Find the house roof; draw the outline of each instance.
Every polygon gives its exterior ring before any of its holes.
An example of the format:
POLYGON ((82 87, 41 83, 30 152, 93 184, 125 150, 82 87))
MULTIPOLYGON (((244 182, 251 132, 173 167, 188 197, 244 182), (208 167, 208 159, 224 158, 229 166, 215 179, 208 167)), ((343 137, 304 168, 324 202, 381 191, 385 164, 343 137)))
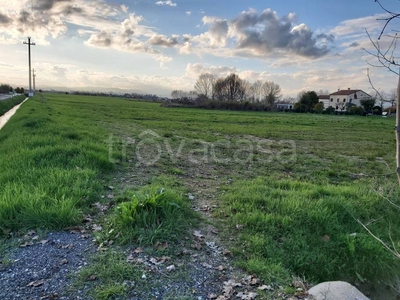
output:
POLYGON ((361 92, 360 91, 369 96, 369 95, 361 90, 354 90, 349 89, 345 90, 340 90, 334 93, 330 94, 330 96, 335 95, 346 95, 346 96, 357 93, 357 92, 361 92))
POLYGON ((318 99, 328 99, 331 97, 328 95, 320 95, 319 94, 318 99))

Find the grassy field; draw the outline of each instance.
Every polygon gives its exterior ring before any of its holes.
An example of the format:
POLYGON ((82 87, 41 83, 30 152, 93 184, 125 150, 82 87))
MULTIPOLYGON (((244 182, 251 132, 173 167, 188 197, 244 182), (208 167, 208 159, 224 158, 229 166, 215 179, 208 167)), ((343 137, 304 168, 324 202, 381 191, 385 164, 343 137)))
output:
MULTIPOLYGON (((229 242, 238 264, 267 282, 286 284, 292 280, 292 275, 303 276, 310 281, 335 280, 363 281, 389 278, 399 273, 399 262, 393 257, 357 223, 356 218, 367 225, 369 229, 391 245, 396 245, 400 239, 400 222, 397 211, 387 200, 400 204, 395 167, 395 120, 391 118, 281 113, 215 111, 178 108, 162 108, 159 103, 150 103, 113 98, 88 97, 52 94, 43 94, 30 99, 0 132, 0 227, 6 233, 33 228, 60 229, 82 222, 82 217, 103 190, 103 180, 115 170, 128 170, 140 177, 146 171, 154 178, 161 174, 168 175, 168 181, 175 180, 187 190, 172 184, 172 194, 164 196, 179 207, 180 217, 191 216, 182 197, 187 191, 196 192, 198 182, 205 184, 215 197, 214 203, 219 206, 214 215, 221 229, 235 239, 229 242)), ((154 197, 147 198, 135 187, 127 187, 129 191, 121 191, 120 210, 110 217, 113 226, 122 231, 129 227, 128 237, 152 243, 146 236, 158 234, 154 230, 142 235, 135 229, 133 219, 124 218, 122 210, 132 211, 129 215, 139 220, 138 203, 167 203, 155 196, 161 187, 158 182, 148 189, 154 197)), ((156 204, 144 212, 151 218, 159 212, 156 204)), ((175 212, 168 206, 166 217, 175 212)))

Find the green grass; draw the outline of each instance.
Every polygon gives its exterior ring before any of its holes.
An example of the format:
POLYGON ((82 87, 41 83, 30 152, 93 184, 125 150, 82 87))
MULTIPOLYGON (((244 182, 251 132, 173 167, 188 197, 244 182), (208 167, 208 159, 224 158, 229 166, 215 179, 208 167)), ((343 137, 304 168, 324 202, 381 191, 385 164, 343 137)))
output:
MULTIPOLYGON (((89 97, 55 94, 45 94, 29 100, 0 132, 0 228, 15 231, 22 229, 42 227, 49 229, 60 228, 81 222, 82 214, 99 195, 103 188, 101 179, 116 167, 147 182, 145 171, 152 177, 163 173, 179 177, 183 182, 188 179, 207 185, 209 179, 222 189, 209 187, 222 206, 219 216, 222 227, 227 227, 230 235, 239 235, 238 241, 231 246, 235 249, 245 248, 245 252, 235 251, 240 265, 265 279, 278 283, 287 283, 293 275, 302 275, 311 280, 385 278, 399 272, 398 262, 394 259, 354 221, 352 215, 365 223, 371 222, 368 228, 391 244, 388 234, 389 226, 395 246, 400 239, 400 222, 396 211, 374 189, 398 203, 398 193, 395 162, 394 118, 278 113, 218 111, 180 108, 162 108, 160 104, 105 97, 89 97), (156 157, 159 151, 160 156, 151 166, 144 163, 156 157), (239 232, 236 228, 237 224, 245 225, 239 232), (320 239, 325 236, 330 236, 327 243, 320 239), (233 184, 223 188, 228 181, 233 184)), ((136 204, 148 201, 163 187, 166 191, 166 203, 178 203, 181 208, 187 205, 182 187, 154 182, 143 189, 134 187, 117 200, 117 204, 136 205, 132 215, 139 223, 118 220, 118 210, 111 215, 112 226, 124 229, 126 241, 130 239, 150 244, 159 239, 165 232, 149 224, 167 225, 165 221, 176 215, 187 221, 186 209, 171 212, 163 221, 156 219, 160 212, 151 206, 139 212, 136 204)), ((111 284, 108 289, 114 293, 122 292, 120 286, 111 284)), ((168 238, 175 238, 173 234, 166 233, 168 238)))
POLYGON ((197 218, 196 214, 191 210, 188 197, 183 188, 171 177, 162 176, 153 180, 152 184, 143 187, 138 191, 130 189, 127 190, 117 198, 116 208, 108 218, 109 222, 106 226, 106 236, 99 235, 97 239, 103 242, 116 239, 119 243, 124 244, 134 243, 140 245, 151 246, 159 242, 177 243, 186 235, 189 229, 197 218))
POLYGON ((106 132, 94 125, 90 125, 90 121, 82 122, 77 119, 72 119, 68 112, 72 112, 75 108, 60 109, 52 103, 37 96, 24 103, 18 112, 3 128, 0 132, 0 167, 2 171, 0 175, 0 228, 13 231, 32 228, 61 229, 67 226, 80 223, 82 219, 82 214, 96 198, 101 190, 99 178, 100 174, 113 170, 113 165, 109 162, 107 148, 103 141, 107 136, 106 132))
POLYGON ((0 103, 0 116, 4 115, 4 114, 15 106, 21 103, 25 98, 26 97, 22 95, 20 96, 15 96, 12 98, 7 99, 5 100, 1 100, 0 103))
POLYGON ((83 269, 79 272, 75 281, 74 287, 81 288, 85 286, 89 286, 89 295, 97 300, 118 299, 124 299, 131 288, 130 285, 138 285, 138 283, 142 284, 143 280, 141 278, 142 274, 140 268, 126 262, 126 258, 120 253, 112 251, 108 251, 104 253, 99 253, 94 256, 89 266, 83 269), (131 283, 128 285, 127 282, 131 283))
MULTIPOLYGON (((388 228, 392 228, 391 233, 393 237, 400 237, 398 212, 383 199, 369 190, 365 184, 360 183, 338 186, 328 184, 323 186, 311 183, 288 180, 275 180, 269 177, 263 177, 250 181, 241 181, 228 188, 224 200, 225 209, 223 214, 229 216, 226 222, 234 232, 237 224, 243 225, 243 229, 237 232, 239 239, 235 252, 240 258, 240 265, 252 272, 259 274, 265 281, 280 284, 289 282, 292 274, 299 275, 316 282, 331 280, 348 280, 353 282, 357 279, 380 280, 388 279, 397 275, 400 265, 400 261, 388 252, 357 223, 354 218, 359 219, 365 224, 375 220, 368 228, 390 243, 388 228)), ((398 205, 399 193, 392 195, 398 205)))

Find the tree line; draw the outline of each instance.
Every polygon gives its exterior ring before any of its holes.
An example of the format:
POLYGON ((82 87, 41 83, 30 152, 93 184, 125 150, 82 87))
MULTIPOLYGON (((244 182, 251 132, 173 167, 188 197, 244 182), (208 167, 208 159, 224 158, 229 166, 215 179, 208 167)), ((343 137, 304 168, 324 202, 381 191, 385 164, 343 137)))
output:
POLYGON ((23 94, 24 92, 24 88, 22 88, 18 87, 14 89, 13 87, 8 84, 0 84, 0 94, 6 94, 11 93, 15 91, 15 93, 23 94))
POLYGON ((253 83, 240 78, 237 74, 231 74, 226 77, 219 78, 212 74, 208 73, 203 73, 198 78, 194 86, 194 91, 186 92, 182 90, 174 90, 171 94, 172 99, 168 104, 177 104, 208 108, 219 108, 245 110, 275 110, 275 103, 282 99, 281 89, 279 85, 271 81, 264 81, 258 80, 253 83))
MULTIPOLYGON (((321 113, 328 114, 339 113, 332 107, 324 107, 324 103, 319 101, 318 93, 314 91, 300 92, 297 98, 299 100, 293 104, 294 99, 283 98, 280 86, 272 81, 264 81, 258 80, 252 83, 246 80, 242 79, 236 74, 231 74, 226 77, 219 78, 212 74, 208 73, 203 73, 198 78, 194 86, 194 90, 188 92, 181 90, 174 90, 171 94, 171 99, 163 104, 165 106, 186 106, 215 109, 246 110, 269 111, 277 110, 276 105, 277 102, 291 104, 284 111, 292 111, 300 113, 321 113)), ((360 100, 361 106, 356 106, 351 103, 347 103, 346 111, 339 112, 343 114, 361 115, 370 114, 381 114, 383 110, 382 101, 380 106, 374 104, 380 99, 360 100)), ((319 91, 319 94, 329 94, 329 91, 319 91)))

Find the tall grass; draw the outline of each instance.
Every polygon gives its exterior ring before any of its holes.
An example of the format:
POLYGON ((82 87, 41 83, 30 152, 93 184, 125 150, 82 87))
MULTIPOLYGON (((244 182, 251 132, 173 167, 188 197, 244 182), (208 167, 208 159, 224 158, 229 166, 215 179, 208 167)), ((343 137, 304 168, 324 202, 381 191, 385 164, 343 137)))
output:
POLYGON ((0 103, 0 116, 4 115, 5 113, 15 106, 21 103, 22 103, 25 98, 25 96, 21 95, 20 96, 16 96, 12 98, 9 98, 5 100, 1 100, 0 103))
POLYGON ((133 242, 143 245, 153 245, 157 242, 176 242, 180 241, 190 227, 194 226, 194 222, 197 218, 195 213, 190 209, 188 197, 184 190, 172 177, 162 176, 154 179, 152 184, 144 186, 137 191, 130 189, 125 191, 122 195, 117 198, 117 204, 114 212, 109 218, 110 220, 106 232, 113 232, 117 237, 119 243, 125 244, 133 242))
MULTIPOLYGON (((337 186, 328 184, 323 186, 311 183, 288 180, 277 180, 268 176, 250 181, 241 181, 227 188, 227 193, 224 197, 224 215, 229 216, 226 221, 232 231, 239 233, 236 254, 240 256, 240 265, 245 268, 260 275, 264 280, 278 284, 290 280, 291 275, 302 275, 311 281, 344 280, 378 280, 389 279, 397 275, 400 268, 400 261, 387 251, 357 223, 355 219, 361 219, 376 234, 390 244, 389 228, 391 228, 390 234, 397 239, 400 235, 400 222, 397 211, 385 200, 362 183, 337 186), (241 229, 236 231, 237 224, 241 229)), ((399 203, 399 195, 397 191, 393 196, 394 202, 399 203)))
POLYGON ((104 131, 88 123, 82 124, 78 118, 73 118, 68 114, 74 110, 62 110, 51 102, 37 96, 25 103, 0 132, 0 167, 1 171, 0 176, 0 228, 16 231, 21 229, 34 228, 58 229, 81 222, 83 210, 87 209, 100 191, 99 174, 112 170, 113 166, 108 159, 107 147, 103 141, 107 135, 104 131))

